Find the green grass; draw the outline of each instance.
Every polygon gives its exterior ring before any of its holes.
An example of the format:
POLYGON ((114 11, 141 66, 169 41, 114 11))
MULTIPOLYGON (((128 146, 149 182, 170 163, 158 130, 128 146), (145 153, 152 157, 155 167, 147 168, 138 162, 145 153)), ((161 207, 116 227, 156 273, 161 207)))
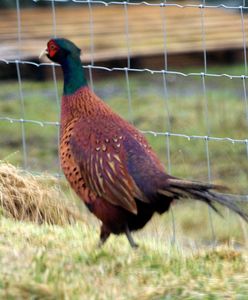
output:
POLYGON ((20 223, 2 218, 0 222, 0 264, 1 268, 0 277, 0 299, 7 299, 163 299, 247 299, 248 285, 247 252, 243 250, 238 251, 231 247, 224 246, 212 248, 210 247, 182 246, 179 239, 177 246, 172 246, 168 237, 160 225, 157 229, 157 234, 152 235, 148 227, 145 235, 139 234, 140 247, 136 250, 131 249, 124 237, 112 237, 102 249, 96 248, 97 236, 95 225, 79 223, 73 226, 60 227, 56 226, 37 225, 26 223, 20 223))

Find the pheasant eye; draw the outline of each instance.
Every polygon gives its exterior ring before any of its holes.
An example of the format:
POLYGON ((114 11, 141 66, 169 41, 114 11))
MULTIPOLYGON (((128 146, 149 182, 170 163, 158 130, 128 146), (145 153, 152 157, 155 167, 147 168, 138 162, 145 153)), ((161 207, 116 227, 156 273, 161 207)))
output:
POLYGON ((49 52, 49 55, 51 58, 54 57, 58 50, 58 47, 54 44, 51 43, 48 48, 49 52))

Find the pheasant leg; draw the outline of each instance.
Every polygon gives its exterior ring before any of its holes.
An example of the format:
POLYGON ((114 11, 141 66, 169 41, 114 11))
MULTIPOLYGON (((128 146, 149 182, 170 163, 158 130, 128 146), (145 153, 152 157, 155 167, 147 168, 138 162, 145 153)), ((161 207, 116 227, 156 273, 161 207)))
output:
POLYGON ((139 245, 134 242, 136 241, 134 241, 130 231, 128 225, 126 225, 125 232, 127 238, 132 248, 137 248, 138 246, 139 245))

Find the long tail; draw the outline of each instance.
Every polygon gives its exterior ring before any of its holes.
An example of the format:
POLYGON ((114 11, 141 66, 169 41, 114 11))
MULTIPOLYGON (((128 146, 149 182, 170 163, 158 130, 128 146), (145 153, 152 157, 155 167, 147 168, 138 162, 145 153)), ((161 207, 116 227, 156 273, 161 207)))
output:
POLYGON ((192 198, 204 202, 210 206, 214 211, 221 215, 220 211, 216 208, 215 204, 218 203, 228 208, 236 213, 240 216, 248 223, 248 213, 238 206, 237 203, 246 202, 248 205, 248 196, 242 196, 226 194, 221 193, 216 191, 220 190, 224 190, 222 186, 211 184, 207 184, 199 182, 190 181, 173 178, 169 178, 167 188, 158 190, 158 193, 167 197, 180 198, 192 198))

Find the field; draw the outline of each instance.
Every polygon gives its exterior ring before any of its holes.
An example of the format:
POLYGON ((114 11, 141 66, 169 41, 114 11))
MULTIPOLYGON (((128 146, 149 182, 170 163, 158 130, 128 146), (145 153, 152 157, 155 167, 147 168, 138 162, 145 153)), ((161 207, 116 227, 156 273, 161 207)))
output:
MULTIPOLYGON (((18 221, 9 215, 5 208, 0 209, 0 299, 247 299, 248 290, 247 247, 248 240, 247 226, 237 217, 224 209, 224 219, 209 211, 205 206, 191 201, 183 201, 172 206, 175 223, 174 229, 171 213, 155 218, 144 229, 133 236, 141 246, 136 250, 130 249, 125 237, 112 237, 102 249, 97 248, 99 222, 85 210, 63 179, 49 179, 46 174, 34 178, 38 184, 47 180, 49 184, 44 185, 45 193, 53 195, 51 189, 57 186, 57 192, 52 200, 65 207, 73 208, 80 217, 71 222, 67 221, 63 222, 56 221, 57 215, 52 225, 40 222, 18 221), (209 223, 211 219, 214 227, 214 234, 209 223)), ((202 78, 171 75, 167 77, 168 97, 164 97, 163 76, 146 73, 139 76, 130 74, 131 108, 128 101, 125 77, 119 74, 115 77, 94 81, 94 89, 115 110, 134 123, 139 129, 160 132, 167 131, 189 135, 205 135, 243 139, 247 139, 247 124, 242 79, 217 78, 206 78, 206 98, 202 95, 202 78), (206 100, 208 108, 208 121, 206 117, 206 100)), ((232 192, 247 194, 247 179, 248 170, 247 145, 228 141, 209 141, 210 169, 208 169, 206 143, 205 139, 190 139, 171 136, 169 140, 163 135, 155 136, 148 132, 147 137, 173 175, 207 181, 209 177, 212 181, 229 186, 232 192)), ((0 106, 1 116, 42 121, 58 121, 58 107, 53 82, 40 83, 23 81, 22 87, 24 111, 19 96, 19 86, 14 82, 2 82, 0 92, 0 106)), ((24 128, 26 139, 27 169, 33 173, 41 172, 54 173, 60 172, 57 155, 58 131, 56 126, 25 123, 24 128)), ((16 165, 23 166, 22 138, 20 123, 1 122, 0 159, 16 165)), ((210 71, 217 73, 242 74, 242 65, 210 71)), ((29 173, 21 173, 24 179, 30 183, 29 173)), ((47 213, 52 208, 47 201, 47 213)), ((61 92, 61 82, 57 82, 61 92)), ((4 199, 2 193, 0 199, 4 199)))
MULTIPOLYGON (((212 299, 247 299, 248 286, 247 269, 247 252, 238 250, 225 246, 210 248, 182 248, 180 244, 176 247, 172 247, 168 239, 152 239, 150 230, 146 228, 146 233, 140 240, 141 247, 134 251, 129 246, 124 238, 112 238, 104 248, 100 249, 96 248, 97 235, 95 226, 80 223, 72 226, 59 227, 55 226, 39 226, 26 223, 18 223, 2 218, 0 229, 1 236, 0 255, 1 270, 0 277, 0 299, 212 299)), ((166 229, 159 226, 158 233, 162 232, 166 229)))

